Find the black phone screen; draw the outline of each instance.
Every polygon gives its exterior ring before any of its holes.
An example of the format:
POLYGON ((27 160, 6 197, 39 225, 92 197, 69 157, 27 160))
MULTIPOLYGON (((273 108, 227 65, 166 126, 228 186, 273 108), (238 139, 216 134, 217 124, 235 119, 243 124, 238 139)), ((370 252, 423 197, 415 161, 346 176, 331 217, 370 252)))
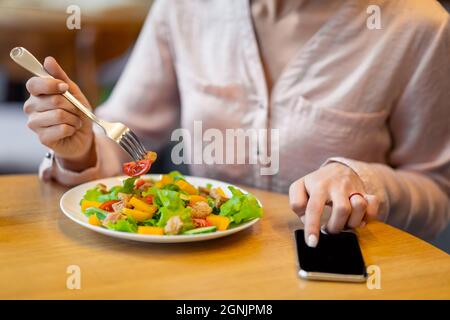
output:
POLYGON ((339 234, 329 234, 321 233, 317 247, 313 248, 308 247, 304 239, 304 230, 296 230, 295 234, 299 263, 301 269, 307 272, 315 272, 339 274, 350 275, 366 275, 366 268, 356 235, 352 232, 342 232, 339 234))

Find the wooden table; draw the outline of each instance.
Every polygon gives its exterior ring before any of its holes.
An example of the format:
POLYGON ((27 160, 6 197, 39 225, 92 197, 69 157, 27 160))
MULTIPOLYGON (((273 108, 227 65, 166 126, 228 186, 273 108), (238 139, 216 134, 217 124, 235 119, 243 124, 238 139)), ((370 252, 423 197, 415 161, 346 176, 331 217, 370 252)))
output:
POLYGON ((151 299, 216 299, 341 299, 450 298, 450 256, 427 243, 399 230, 382 223, 373 223, 359 232, 359 238, 367 265, 378 265, 381 270, 381 289, 369 290, 366 284, 312 282, 299 279, 297 272, 297 261, 293 236, 293 231, 302 226, 298 219, 289 209, 287 196, 256 190, 251 190, 262 202, 265 208, 265 217, 251 229, 229 237, 206 242, 164 245, 140 243, 109 238, 78 226, 63 215, 59 208, 59 198, 66 189, 54 184, 46 184, 39 182, 36 176, 2 176, 0 183, 0 299, 35 299, 39 298, 74 299, 120 298, 151 299), (66 289, 67 270, 68 265, 78 265, 81 269, 81 290, 66 289))

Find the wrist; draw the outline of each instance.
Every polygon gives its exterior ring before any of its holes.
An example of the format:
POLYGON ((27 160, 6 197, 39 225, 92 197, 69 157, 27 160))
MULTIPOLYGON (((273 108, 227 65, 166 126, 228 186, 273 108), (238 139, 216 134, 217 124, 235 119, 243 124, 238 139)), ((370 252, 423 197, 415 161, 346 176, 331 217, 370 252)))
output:
POLYGON ((76 172, 80 172, 92 167, 95 167, 97 163, 97 159, 96 148, 95 137, 93 133, 90 145, 86 152, 78 156, 74 157, 59 156, 57 153, 55 157, 59 164, 65 169, 76 172))

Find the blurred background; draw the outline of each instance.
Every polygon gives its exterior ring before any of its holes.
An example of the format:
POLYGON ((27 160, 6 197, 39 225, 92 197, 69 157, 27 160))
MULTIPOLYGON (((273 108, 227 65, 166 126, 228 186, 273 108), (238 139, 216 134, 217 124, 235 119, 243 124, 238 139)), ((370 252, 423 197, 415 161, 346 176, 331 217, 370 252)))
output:
MULTIPOLYGON (((28 97, 24 84, 30 76, 28 72, 17 66, 9 57, 9 52, 13 47, 22 46, 26 48, 42 61, 48 54, 54 56, 70 76, 80 87, 93 106, 101 104, 109 95, 124 67, 147 14, 152 4, 151 0, 60 0, 56 1, 44 0, 0 0, 0 174, 36 173, 39 164, 46 151, 34 135, 26 126, 26 118, 22 111, 23 103, 28 97), (81 29, 67 29, 66 21, 70 14, 66 12, 67 7, 77 5, 81 10, 81 29)), ((163 151, 157 164, 169 167, 155 167, 156 172, 170 170, 170 158, 168 155, 169 145, 163 151)), ((433 243, 450 253, 450 228, 433 243)), ((450 0, 441 2, 449 11, 450 0)))
POLYGON ((28 97, 24 84, 31 75, 12 61, 9 56, 9 51, 14 47, 23 45, 41 61, 48 55, 55 57, 69 75, 80 87, 93 106, 100 104, 108 97, 126 62, 130 51, 138 35, 152 2, 148 0, 62 0, 55 1, 45 0, 0 0, 0 156, 0 174, 36 172, 39 164, 46 151, 39 143, 36 137, 26 126, 26 119, 21 110, 23 103, 28 97), (77 5, 81 10, 81 29, 67 29, 66 21, 71 14, 66 12, 67 7, 77 5))

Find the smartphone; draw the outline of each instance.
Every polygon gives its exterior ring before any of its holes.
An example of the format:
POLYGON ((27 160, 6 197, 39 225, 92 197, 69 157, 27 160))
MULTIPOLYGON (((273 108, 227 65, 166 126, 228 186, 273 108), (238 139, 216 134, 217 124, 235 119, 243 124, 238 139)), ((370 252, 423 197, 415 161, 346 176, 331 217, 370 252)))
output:
POLYGON ((299 276, 304 279, 330 281, 365 282, 367 276, 365 263, 361 252, 356 234, 351 231, 345 231, 338 234, 328 234, 322 231, 316 248, 311 248, 306 245, 304 238, 304 229, 295 230, 295 235, 299 264, 299 276))

